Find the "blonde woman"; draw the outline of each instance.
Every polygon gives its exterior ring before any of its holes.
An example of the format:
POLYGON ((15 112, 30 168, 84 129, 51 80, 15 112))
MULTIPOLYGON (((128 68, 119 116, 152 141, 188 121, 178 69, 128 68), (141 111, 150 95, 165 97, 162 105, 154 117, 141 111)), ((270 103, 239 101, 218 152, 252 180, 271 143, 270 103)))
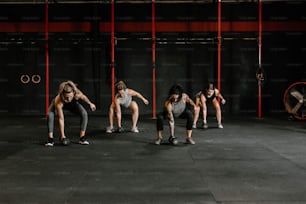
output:
POLYGON ((65 136, 64 113, 64 109, 79 115, 81 119, 80 132, 80 137, 79 144, 86 145, 90 144, 86 139, 85 134, 87 126, 88 120, 88 116, 87 112, 83 106, 79 102, 80 99, 87 103, 90 107, 92 111, 96 111, 96 106, 89 100, 87 96, 80 91, 77 87, 75 83, 69 80, 69 81, 62 82, 59 86, 59 90, 57 95, 52 101, 48 111, 48 142, 44 145, 49 146, 54 146, 54 138, 53 134, 54 128, 54 121, 55 115, 57 112, 60 134, 60 140, 63 145, 67 145, 70 143, 69 139, 65 136))

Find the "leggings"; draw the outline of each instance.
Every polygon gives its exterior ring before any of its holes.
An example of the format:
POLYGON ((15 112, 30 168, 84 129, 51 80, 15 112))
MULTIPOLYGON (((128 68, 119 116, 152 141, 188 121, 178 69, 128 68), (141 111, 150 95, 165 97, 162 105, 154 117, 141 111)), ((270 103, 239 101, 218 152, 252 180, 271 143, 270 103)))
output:
MULTIPOLYGON (((193 120, 193 113, 190 109, 186 108, 183 113, 178 116, 177 118, 180 118, 187 119, 186 128, 186 130, 192 130, 193 120)), ((157 120, 156 125, 157 131, 162 131, 163 129, 163 120, 167 118, 168 116, 166 115, 168 115, 166 110, 163 111, 163 112, 157 115, 157 120)))
MULTIPOLYGON (((69 111, 78 115, 81 117, 80 126, 80 130, 82 131, 86 131, 88 120, 88 116, 87 112, 83 106, 77 101, 72 101, 71 103, 67 104, 65 104, 63 109, 65 110, 69 110, 69 111)), ((53 132, 54 130, 54 124, 55 112, 55 108, 54 101, 53 101, 50 106, 48 110, 48 132, 53 132)))

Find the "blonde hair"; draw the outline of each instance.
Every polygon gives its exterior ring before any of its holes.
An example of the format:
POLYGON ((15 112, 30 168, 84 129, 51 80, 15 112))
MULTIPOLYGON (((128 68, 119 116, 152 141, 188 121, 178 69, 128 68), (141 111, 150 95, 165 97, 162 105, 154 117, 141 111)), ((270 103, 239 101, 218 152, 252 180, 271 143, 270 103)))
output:
POLYGON ((59 86, 59 92, 57 92, 61 95, 66 94, 64 93, 69 93, 73 92, 75 95, 77 91, 78 90, 76 85, 73 81, 69 80, 68 81, 62 82, 59 86))

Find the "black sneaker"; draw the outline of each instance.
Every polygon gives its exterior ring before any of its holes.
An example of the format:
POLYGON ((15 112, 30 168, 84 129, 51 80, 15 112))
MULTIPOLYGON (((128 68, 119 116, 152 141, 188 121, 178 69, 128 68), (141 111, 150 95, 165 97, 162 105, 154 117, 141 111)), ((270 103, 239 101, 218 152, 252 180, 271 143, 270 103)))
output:
POLYGON ((178 143, 178 141, 176 137, 172 136, 170 136, 168 140, 172 145, 177 145, 178 143))
POLYGON ((53 147, 54 145, 54 139, 49 137, 48 136, 48 140, 46 144, 44 145, 47 147, 53 147))
POLYGON ((89 145, 89 143, 86 139, 85 136, 84 136, 80 138, 79 143, 79 144, 84 145, 89 145))
POLYGON ((117 132, 120 133, 124 132, 124 129, 122 127, 118 127, 117 132))
POLYGON ((62 138, 61 141, 62 145, 67 146, 70 144, 70 140, 67 138, 62 138))

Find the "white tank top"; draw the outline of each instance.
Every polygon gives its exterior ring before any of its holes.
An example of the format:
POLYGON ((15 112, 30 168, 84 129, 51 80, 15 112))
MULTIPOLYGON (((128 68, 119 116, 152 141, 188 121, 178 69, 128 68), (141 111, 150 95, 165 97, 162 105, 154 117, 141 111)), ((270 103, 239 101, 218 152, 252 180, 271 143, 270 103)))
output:
POLYGON ((123 107, 128 108, 132 100, 132 96, 128 94, 128 89, 125 89, 124 96, 125 97, 119 97, 119 95, 118 95, 115 97, 119 99, 119 101, 120 105, 125 106, 123 107))

